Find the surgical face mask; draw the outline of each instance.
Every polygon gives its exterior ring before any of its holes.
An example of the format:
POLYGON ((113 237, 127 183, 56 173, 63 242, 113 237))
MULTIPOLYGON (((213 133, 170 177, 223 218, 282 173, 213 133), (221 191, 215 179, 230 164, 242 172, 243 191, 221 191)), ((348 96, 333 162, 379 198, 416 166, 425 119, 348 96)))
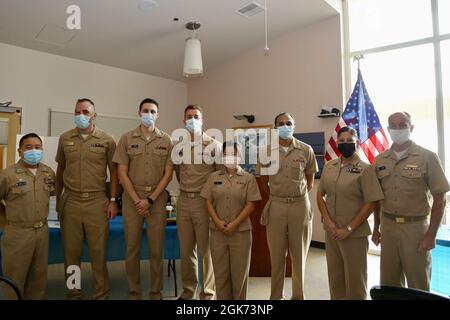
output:
POLYGON ((289 126, 285 125, 277 128, 278 133, 280 138, 285 139, 291 139, 293 136, 294 131, 294 127, 293 126, 289 126))
POLYGON ((356 144, 354 143, 339 143, 338 145, 338 149, 340 153, 341 153, 343 157, 348 158, 352 156, 355 152, 356 148, 356 144))
POLYGON ((186 121, 186 129, 190 131, 191 133, 196 132, 200 132, 202 129, 202 124, 200 120, 198 119, 192 118, 187 120, 186 121))
POLYGON ((240 162, 240 158, 232 155, 225 155, 223 158, 224 165, 228 168, 232 168, 230 169, 236 168, 239 162, 240 162))
POLYGON ((152 127, 155 125, 156 119, 156 115, 151 113, 142 113, 141 116, 141 123, 146 127, 152 127))
POLYGON ((407 142, 410 138, 411 133, 410 128, 405 128, 407 129, 388 129, 389 132, 392 139, 396 144, 401 145, 407 142))
POLYGON ((89 127, 90 123, 90 117, 82 114, 80 115, 76 115, 74 119, 75 124, 77 128, 81 129, 85 129, 89 127))
POLYGON ((23 152, 23 158, 26 163, 33 166, 39 164, 42 159, 43 154, 42 150, 36 149, 31 149, 33 150, 28 150, 23 152))

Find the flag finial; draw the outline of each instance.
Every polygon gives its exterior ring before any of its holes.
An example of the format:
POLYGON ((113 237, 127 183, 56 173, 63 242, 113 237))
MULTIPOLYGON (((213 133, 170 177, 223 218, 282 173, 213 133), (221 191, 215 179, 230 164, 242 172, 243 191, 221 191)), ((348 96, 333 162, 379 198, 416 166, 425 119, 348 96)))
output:
POLYGON ((360 55, 355 55, 353 58, 353 62, 356 61, 357 61, 358 69, 359 71, 360 67, 360 60, 363 59, 364 59, 364 55, 362 54, 358 54, 360 55))

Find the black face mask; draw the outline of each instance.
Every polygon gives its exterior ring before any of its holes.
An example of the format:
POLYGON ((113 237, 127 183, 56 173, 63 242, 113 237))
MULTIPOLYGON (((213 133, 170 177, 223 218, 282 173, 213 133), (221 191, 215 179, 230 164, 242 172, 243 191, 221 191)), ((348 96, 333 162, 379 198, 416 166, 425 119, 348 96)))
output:
POLYGON ((355 143, 339 143, 338 145, 338 149, 340 153, 341 153, 343 157, 348 158, 352 156, 355 153, 356 145, 355 143))

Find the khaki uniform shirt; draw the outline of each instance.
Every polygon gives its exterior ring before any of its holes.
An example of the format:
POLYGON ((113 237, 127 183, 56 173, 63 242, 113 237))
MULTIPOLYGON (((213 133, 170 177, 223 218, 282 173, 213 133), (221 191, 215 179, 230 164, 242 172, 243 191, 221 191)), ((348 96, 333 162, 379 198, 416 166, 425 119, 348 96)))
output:
MULTIPOLYGON (((203 133, 202 138, 202 149, 193 145, 190 146, 191 152, 191 164, 182 163, 174 166, 180 186, 181 191, 192 193, 199 193, 207 180, 210 174, 220 169, 220 165, 213 162, 214 153, 206 154, 203 152, 204 148, 208 147, 212 144, 214 144, 216 152, 220 152, 220 145, 218 141, 203 133), (208 159, 207 163, 203 160, 201 164, 194 164, 195 157, 201 159, 208 159), (195 152, 199 152, 196 156, 195 152)), ((182 149, 180 152, 180 156, 182 156, 182 149)))
POLYGON ((399 161, 391 148, 376 157, 373 166, 384 193, 385 198, 382 205, 383 211, 394 215, 405 216, 425 216, 431 213, 432 198, 432 194, 444 193, 450 190, 449 182, 446 178, 438 156, 434 153, 413 143, 399 161))
POLYGON ((164 175, 166 165, 172 164, 171 155, 173 145, 170 136, 157 128, 155 128, 148 141, 143 135, 140 126, 135 129, 124 134, 121 138, 118 144, 117 149, 114 155, 113 162, 128 166, 128 176, 132 183, 136 191, 139 195, 146 194, 154 189, 164 175))
MULTIPOLYGON (((237 175, 231 177, 227 174, 225 168, 210 175, 201 192, 202 197, 213 202, 214 207, 220 219, 227 223, 231 222, 237 218, 245 206, 246 202, 249 202, 261 200, 261 196, 254 176, 244 171, 242 168, 238 167, 237 175)), ((242 231, 251 230, 251 222, 249 217, 240 224, 237 230, 242 231)), ((210 226, 211 229, 217 229, 214 223, 211 219, 210 226)))
POLYGON ((64 174, 63 172, 64 187, 69 190, 75 192, 98 192, 105 191, 105 185, 107 177, 107 166, 112 167, 112 158, 116 148, 116 144, 112 136, 95 126, 94 131, 84 140, 77 128, 67 131, 60 136, 57 153, 55 160, 60 164, 65 164, 64 174))
POLYGON ((0 172, 0 201, 4 200, 6 207, 6 220, 9 222, 32 223, 42 221, 48 217, 49 205, 49 197, 55 195, 55 173, 51 168, 41 163, 39 165, 35 176, 31 171, 27 169, 26 165, 23 160, 19 160, 16 164, 0 172))
POLYGON ((305 174, 314 174, 318 171, 317 167, 317 163, 314 152, 311 146, 310 146, 294 138, 286 153, 279 149, 272 149, 271 152, 279 152, 279 165, 278 172, 274 175, 269 175, 269 183, 271 195, 278 197, 300 197, 307 194, 307 183, 305 174))
MULTIPOLYGON (((325 166, 322 173, 318 189, 318 193, 326 195, 326 205, 331 218, 340 229, 350 224, 353 219, 358 213, 360 209, 365 203, 377 201, 384 198, 382 190, 376 179, 373 170, 366 170, 370 165, 362 161, 358 154, 354 154, 350 162, 342 167, 342 162, 340 158, 328 162, 325 166)), ((371 232, 368 222, 366 221, 350 234, 350 237, 360 237, 369 235, 371 232)))

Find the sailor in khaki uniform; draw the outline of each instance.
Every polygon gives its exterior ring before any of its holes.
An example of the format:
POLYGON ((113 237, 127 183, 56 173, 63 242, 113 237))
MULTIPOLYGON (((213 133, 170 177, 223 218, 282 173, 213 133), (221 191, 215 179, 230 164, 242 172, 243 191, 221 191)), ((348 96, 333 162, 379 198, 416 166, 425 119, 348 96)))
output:
MULTIPOLYGON (((220 152, 220 144, 215 140, 202 131, 203 113, 200 107, 195 105, 190 105, 185 108, 184 121, 189 134, 189 146, 185 149, 191 151, 186 163, 182 162, 174 166, 175 172, 180 185, 180 194, 177 205, 177 228, 180 242, 182 283, 183 289, 180 299, 194 299, 198 283, 198 274, 200 274, 200 287, 199 298, 208 300, 215 298, 215 290, 213 269, 210 250, 209 237, 209 217, 206 207, 206 202, 200 195, 203 186, 211 173, 218 170, 219 166, 214 162, 215 151, 220 152), (198 259, 201 263, 198 271, 197 263, 198 259), (199 255, 197 259, 197 250, 199 255)), ((174 151, 183 157, 182 151, 175 147, 174 151)), ((176 147, 183 147, 179 143, 176 147)))
POLYGON ((225 168, 211 174, 201 192, 201 196, 206 199, 209 214, 211 218, 210 226, 211 230, 210 242, 216 285, 217 300, 246 300, 247 286, 250 264, 252 239, 250 215, 255 209, 255 202, 262 199, 254 176, 246 172, 238 166, 239 160, 237 148, 237 144, 232 142, 224 142, 223 147, 225 168))
POLYGON ((271 292, 270 299, 284 299, 283 293, 286 258, 288 247, 292 262, 292 299, 304 299, 304 275, 306 258, 311 239, 313 213, 308 193, 312 188, 314 180, 314 175, 317 171, 317 164, 314 153, 311 147, 293 137, 294 127, 294 120, 289 113, 281 113, 275 119, 275 126, 279 133, 279 149, 271 152, 279 152, 279 159, 278 170, 276 174, 262 176, 263 182, 262 186, 270 196, 261 216, 261 223, 266 226, 267 238, 271 261, 271 292))
POLYGON ((410 138, 413 127, 409 113, 404 112, 393 113, 389 118, 389 132, 394 143, 388 150, 376 157, 373 167, 384 193, 384 199, 381 206, 381 235, 379 230, 380 218, 376 211, 373 239, 374 243, 378 245, 381 236, 381 285, 405 286, 405 276, 408 287, 425 290, 429 290, 431 275, 431 251, 434 247, 436 236, 445 208, 445 195, 450 189, 438 156, 434 153, 415 144, 410 138))
MULTIPOLYGON (((0 201, 4 200, 6 207, 6 224, 1 242, 2 262, 2 267, 4 275, 12 280, 17 284, 24 299, 45 299, 47 276, 49 236, 48 232, 47 221, 49 206, 49 199, 51 195, 55 195, 55 174, 51 168, 40 162, 42 157, 42 141, 37 134, 32 133, 26 135, 21 138, 18 151, 21 159, 14 165, 0 172, 0 201)), ((16 296, 12 291, 6 290, 5 295, 8 299, 12 299, 16 296)))
MULTIPOLYGON (((60 136, 56 158, 58 164, 56 184, 57 190, 57 209, 61 226, 66 271, 70 265, 80 266, 84 240, 86 236, 94 281, 94 290, 93 299, 105 299, 109 298, 110 288, 106 260, 106 252, 109 230, 108 219, 112 219, 117 215, 118 209, 115 200, 118 184, 116 166, 112 163, 112 158, 115 151, 116 144, 111 136, 94 125, 96 116, 94 103, 88 99, 79 99, 76 104, 75 111, 75 128, 64 133, 60 136), (109 202, 106 195, 107 169, 109 169, 111 186, 111 198, 109 202)), ((81 289, 68 288, 68 299, 82 299, 81 289)))
POLYGON ((323 169, 317 193, 317 203, 323 219, 324 227, 326 231, 325 239, 330 295, 333 300, 340 299, 363 300, 367 298, 367 268, 368 236, 371 232, 367 219, 374 210, 375 201, 383 199, 383 193, 372 170, 366 170, 370 165, 362 160, 356 151, 359 144, 356 131, 349 127, 342 127, 337 135, 338 149, 342 156, 327 163, 323 169))
POLYGON ((166 222, 166 204, 168 200, 168 193, 164 190, 172 179, 173 167, 171 159, 171 153, 173 145, 170 136, 155 127, 155 122, 159 115, 159 106, 155 100, 146 97, 139 106, 139 114, 141 118, 141 125, 135 129, 124 134, 119 141, 114 160, 118 165, 119 179, 124 188, 123 203, 124 224, 127 250, 126 255, 126 267, 129 299, 142 299, 142 292, 140 281, 140 257, 142 230, 145 221, 147 225, 147 234, 150 253, 150 279, 151 285, 149 298, 153 300, 162 299, 163 278, 162 269, 162 264, 166 222))

